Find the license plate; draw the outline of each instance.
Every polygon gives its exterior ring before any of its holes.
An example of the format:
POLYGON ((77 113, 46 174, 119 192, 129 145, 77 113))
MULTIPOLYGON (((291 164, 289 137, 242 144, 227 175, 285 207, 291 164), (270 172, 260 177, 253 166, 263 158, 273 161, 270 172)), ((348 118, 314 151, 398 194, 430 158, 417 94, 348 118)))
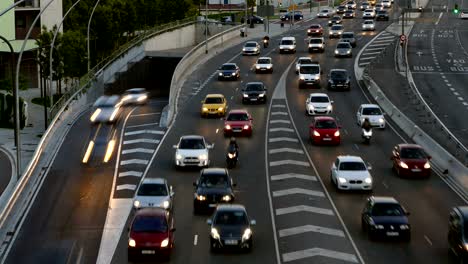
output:
POLYGON ((209 204, 209 207, 216 207, 216 204, 209 204))
POLYGON ((344 86, 341 84, 336 85, 339 87, 340 87, 344 86))
POLYGON ((265 68, 261 68, 262 71, 265 71, 267 69, 265 68))
POLYGON ((233 129, 233 132, 242 132, 242 129, 233 129))
POLYGON ((323 138, 324 141, 331 141, 333 139, 329 138, 323 138))
POLYGON ((253 101, 257 101, 257 98, 252 98, 249 100, 253 101))
POLYGON ((238 243, 238 241, 236 240, 225 240, 225 244, 228 245, 237 245, 238 243))
POLYGON ((415 172, 421 172, 421 169, 413 169, 410 171, 415 172))
POLYGON ((155 254, 155 250, 142 250, 142 254, 155 254))
POLYGON ((399 236, 399 233, 397 232, 386 232, 386 235, 389 236, 399 236))

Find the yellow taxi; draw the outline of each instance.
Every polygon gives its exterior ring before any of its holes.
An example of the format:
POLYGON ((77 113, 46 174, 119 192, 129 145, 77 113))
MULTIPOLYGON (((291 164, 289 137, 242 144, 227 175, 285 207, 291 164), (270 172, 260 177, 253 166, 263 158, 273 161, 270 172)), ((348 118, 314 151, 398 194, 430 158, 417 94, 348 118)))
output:
POLYGON ((211 115, 224 116, 225 116, 226 112, 226 110, 228 107, 226 98, 221 94, 208 94, 203 101, 201 101, 202 105, 201 110, 201 116, 204 117, 211 115))

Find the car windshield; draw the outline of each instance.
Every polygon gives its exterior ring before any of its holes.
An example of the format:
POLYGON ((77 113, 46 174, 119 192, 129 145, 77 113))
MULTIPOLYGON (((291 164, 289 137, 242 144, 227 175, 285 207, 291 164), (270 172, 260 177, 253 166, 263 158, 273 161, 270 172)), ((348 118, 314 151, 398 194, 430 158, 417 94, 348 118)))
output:
POLYGON ((263 91, 263 85, 261 84, 250 84, 246 85, 245 91, 263 91))
POLYGON ((139 187, 137 195, 140 196, 167 196, 168 194, 167 189, 165 184, 157 183, 147 183, 143 184, 139 187))
POLYGON ((319 74, 320 72, 320 70, 318 66, 301 66, 300 69, 300 73, 303 74, 319 74))
POLYGON ((310 98, 310 102, 326 103, 329 102, 329 98, 325 96, 313 96, 311 97, 310 98))
POLYGON ((373 208, 371 212, 372 216, 403 216, 404 214, 402 209, 400 205, 399 204, 389 203, 376 203, 373 208))
POLYGON ((373 21, 365 21, 364 24, 373 24, 373 21))
POLYGON ((364 108, 362 112, 363 115, 382 115, 382 113, 380 109, 381 108, 369 107, 368 108, 364 108))
POLYGON ((330 11, 326 9, 325 9, 320 12, 324 13, 328 13, 330 11))
POLYGON ((270 64, 271 60, 269 59, 258 59, 257 63, 260 64, 270 64))
POLYGON ((293 45, 294 42, 291 40, 282 40, 281 43, 281 45, 293 45))
POLYGON ((365 13, 370 12, 370 13, 374 11, 370 9, 367 9, 363 12, 367 12, 365 13))
POLYGON ((214 174, 208 173, 210 174, 202 174, 199 181, 199 186, 206 188, 224 188, 228 186, 228 179, 227 175, 223 174, 214 174))
POLYGON ((250 42, 248 43, 247 44, 246 42, 245 47, 256 47, 256 43, 250 42))
POLYGON ((167 226, 166 220, 164 217, 146 216, 137 216, 134 221, 132 227, 132 231, 135 232, 147 232, 162 233, 167 232, 168 227, 167 226))
POLYGON ((350 48, 350 47, 349 43, 338 43, 337 46, 338 49, 343 49, 350 48))
POLYGON ((322 39, 310 39, 310 43, 315 44, 319 44, 323 43, 322 39))
MULTIPOLYGON (((228 65, 222 65, 221 70, 235 70, 236 68, 236 66, 231 64, 226 64, 228 65)), ((247 44, 246 45, 247 47, 247 44)))
POLYGON ((332 71, 331 74, 331 78, 334 79, 342 79, 346 78, 346 72, 342 71, 332 71))
POLYGON ((310 59, 301 59, 297 62, 300 64, 311 64, 312 62, 312 60, 310 59))
POLYGON ((314 25, 310 26, 310 29, 319 29, 322 27, 319 25, 314 25))
POLYGON ((346 14, 350 14, 355 13, 351 10, 349 10, 345 11, 346 14))
POLYGON ((247 225, 248 221, 246 213, 242 211, 218 211, 216 214, 214 221, 214 224, 219 225, 247 225))
POLYGON ((400 157, 406 159, 425 159, 426 157, 426 156, 423 150, 419 148, 402 148, 400 152, 400 157))
POLYGON ((341 20, 341 17, 337 16, 335 16, 331 19, 334 20, 341 20))
POLYGON ((232 113, 228 115, 227 120, 228 121, 248 121, 249 119, 247 114, 243 113, 232 113))
POLYGON ((331 27, 331 30, 341 30, 344 28, 340 25, 335 25, 331 27))
POLYGON ((366 169, 366 165, 365 167, 364 163, 355 161, 355 162, 348 161, 346 162, 341 162, 339 168, 339 170, 350 171, 365 171, 366 169))
POLYGON ((343 35, 342 33, 342 38, 354 38, 354 34, 352 33, 344 33, 343 35))
POLYGON ((337 128, 335 121, 331 120, 320 120, 315 123, 315 128, 320 129, 332 129, 337 128))
POLYGON ((382 10, 381 11, 377 11, 377 14, 386 14, 386 11, 382 10))
POLYGON ((203 139, 199 138, 194 138, 192 139, 183 139, 181 140, 179 145, 179 149, 205 149, 205 145, 203 139))
POLYGON ((140 94, 144 92, 144 90, 142 89, 131 89, 133 90, 128 90, 128 94, 140 94))
POLYGON ((223 103, 223 99, 219 97, 209 97, 205 99, 205 104, 221 104, 223 103))

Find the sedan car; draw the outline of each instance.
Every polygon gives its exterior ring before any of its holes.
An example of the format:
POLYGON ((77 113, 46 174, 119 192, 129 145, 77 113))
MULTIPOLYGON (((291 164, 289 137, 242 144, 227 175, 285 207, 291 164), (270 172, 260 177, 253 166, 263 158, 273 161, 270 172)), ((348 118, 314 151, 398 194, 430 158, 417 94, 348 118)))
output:
POLYGON ((349 18, 347 19, 351 18, 355 18, 356 15, 354 10, 349 10, 345 11, 345 12, 343 16, 343 18, 349 18))
POLYGON ((210 227, 210 248, 212 252, 222 248, 236 248, 243 249, 247 251, 251 251, 253 247, 253 232, 252 227, 256 225, 256 220, 250 219, 244 206, 239 204, 234 204, 230 205, 222 204, 217 206, 213 216, 207 220, 207 223, 210 227))
POLYGON ((347 7, 343 5, 341 5, 336 8, 336 13, 339 14, 343 14, 347 9, 347 7))
POLYGON ((363 121, 367 118, 368 118, 372 126, 384 129, 386 124, 385 118, 379 106, 375 104, 362 104, 359 108, 357 113, 356 116, 358 125, 361 126, 363 121))
POLYGON ((330 17, 335 13, 330 9, 322 9, 317 15, 317 17, 322 18, 326 18, 330 17))
POLYGON ((171 251, 174 246, 174 236, 175 228, 173 215, 171 212, 161 208, 145 208, 135 212, 135 214, 129 228, 128 239, 128 261, 133 262, 142 257, 150 257, 154 260, 163 258, 164 259, 169 259, 170 257, 171 251))
POLYGON ((382 0, 382 4, 384 8, 390 8, 392 5, 391 1, 389 0, 382 0))
POLYGON ((309 53, 311 53, 317 50, 318 51, 323 53, 325 48, 325 41, 323 37, 318 37, 320 38, 311 38, 309 39, 308 48, 309 53))
POLYGON ((224 63, 218 70, 218 80, 224 80, 229 79, 238 80, 240 77, 240 68, 234 63, 224 63))
POLYGON ((367 233, 370 240, 380 237, 384 237, 399 238, 409 242, 411 238, 411 228, 407 217, 409 214, 394 197, 370 196, 366 201, 361 217, 361 222, 362 230, 367 233))
POLYGON ((331 170, 331 180, 332 182, 338 190, 362 190, 371 191, 373 186, 373 179, 369 171, 371 168, 367 166, 364 162, 361 157, 355 156, 338 156, 332 165, 331 170))
POLYGON ((338 38, 340 37, 344 30, 344 29, 343 25, 332 25, 329 31, 329 38, 338 38))
POLYGON ((387 11, 385 10, 380 10, 376 12, 376 15, 375 19, 376 21, 380 20, 389 21, 389 16, 387 11))
POLYGON ((361 3, 360 8, 361 11, 363 11, 370 8, 371 7, 370 3, 366 2, 362 2, 364 3, 361 3))
POLYGON ((308 36, 322 36, 323 34, 323 27, 319 24, 313 24, 308 28, 307 32, 308 36))
POLYGON ((242 54, 245 55, 259 55, 260 53, 260 46, 257 42, 253 41, 249 41, 245 43, 244 46, 242 50, 242 54))
POLYGON ((352 57, 352 47, 350 43, 348 42, 338 42, 334 53, 336 58, 337 57, 352 57))
POLYGON ((362 30, 365 31, 374 31, 375 29, 375 24, 373 20, 365 20, 362 25, 362 30))
POLYGON ((339 16, 333 16, 328 22, 328 26, 334 25, 337 24, 342 24, 342 18, 339 16))
POLYGON ((230 136, 235 134, 240 135, 246 135, 250 137, 252 135, 253 125, 253 119, 249 113, 245 110, 231 110, 225 120, 224 125, 224 136, 230 136))
POLYGON ((94 104, 93 106, 95 110, 94 111, 90 118, 91 123, 95 124, 98 123, 115 123, 118 119, 120 115, 122 102, 119 95, 113 95, 111 96, 100 96, 94 104))
POLYGON ((315 86, 319 88, 320 88, 321 74, 322 72, 319 64, 301 64, 299 70, 298 87, 301 88, 305 85, 310 86, 315 86))
POLYGON ((146 104, 148 100, 148 93, 145 88, 133 88, 125 91, 123 95, 121 100, 123 105, 130 105, 134 104, 139 105, 146 104))
POLYGON ((309 57, 300 57, 296 62, 295 66, 296 74, 300 73, 299 72, 300 66, 303 64, 316 64, 319 62, 314 61, 309 57))
POLYGON ((248 103, 266 103, 267 99, 267 89, 263 83, 261 82, 249 82, 249 84, 248 82, 243 90, 242 88, 242 102, 243 104, 248 103))
POLYGON ((280 16, 280 20, 283 21, 287 21, 292 19, 293 17, 295 21, 298 21, 303 19, 303 15, 301 11, 294 11, 294 15, 293 16, 293 12, 288 12, 280 16))
POLYGON ((356 47, 356 40, 354 32, 343 32, 343 34, 341 36, 340 42, 346 42, 350 43, 353 48, 356 47))
POLYGON ((205 138, 203 136, 195 135, 185 135, 180 138, 178 144, 172 147, 176 149, 175 158, 175 163, 176 167, 194 166, 197 167, 205 167, 209 166, 210 162, 209 155, 209 149, 212 149, 214 145, 210 145, 205 142, 205 138))
POLYGON ((262 72, 266 72, 273 73, 273 66, 272 59, 269 57, 260 57, 257 61, 255 65, 255 72, 257 73, 262 72))
POLYGON ((221 94, 207 94, 205 98, 201 103, 202 103, 201 110, 201 115, 202 117, 213 116, 225 116, 228 107, 226 98, 221 94))
POLYGON ((166 179, 160 178, 146 178, 142 180, 139 186, 133 201, 134 208, 139 209, 149 207, 157 207, 162 208, 168 210, 172 209, 174 193, 172 186, 169 186, 166 179))
POLYGON ((349 9, 356 9, 357 5, 355 1, 349 1, 346 3, 346 7, 349 9))
POLYGON ((333 117, 325 116, 318 116, 320 117, 315 117, 309 127, 309 131, 310 137, 312 144, 324 144, 339 145, 341 140, 340 137, 340 126, 338 126, 336 121, 333 117))
POLYGON ((459 263, 465 263, 468 258, 468 247, 465 245, 468 245, 468 206, 457 206, 452 208, 449 214, 448 225, 448 243, 449 251, 454 254, 457 258, 459 263))
POLYGON ((334 89, 335 90, 341 89, 345 89, 349 90, 351 88, 350 81, 350 76, 346 69, 332 69, 329 74, 328 77, 328 89, 330 90, 334 89))
POLYGON ((327 114, 325 115, 331 114, 333 110, 333 105, 332 107, 333 102, 326 93, 311 93, 307 99, 306 100, 306 112, 308 115, 327 114))
POLYGON ((259 16, 254 15, 247 18, 247 24, 251 24, 251 22, 252 20, 252 23, 257 24, 263 24, 265 19, 264 18, 259 16))
POLYGON ((233 189, 235 185, 226 168, 210 168, 208 169, 204 169, 202 170, 198 179, 194 184, 195 188, 193 207, 194 213, 198 213, 202 211, 210 208, 214 208, 220 203, 232 203, 235 197, 233 189))
POLYGON ((393 149, 391 158, 393 162, 393 168, 399 176, 424 177, 429 177, 431 173, 431 168, 430 161, 431 157, 427 155, 423 148, 421 146, 414 144, 398 144, 393 149))
POLYGON ((372 9, 366 9, 363 13, 363 14, 362 18, 365 19, 374 19, 376 15, 376 12, 372 9))
POLYGON ((374 5, 374 9, 377 11, 381 11, 384 10, 384 6, 380 1, 379 3, 376 3, 375 7, 374 5))

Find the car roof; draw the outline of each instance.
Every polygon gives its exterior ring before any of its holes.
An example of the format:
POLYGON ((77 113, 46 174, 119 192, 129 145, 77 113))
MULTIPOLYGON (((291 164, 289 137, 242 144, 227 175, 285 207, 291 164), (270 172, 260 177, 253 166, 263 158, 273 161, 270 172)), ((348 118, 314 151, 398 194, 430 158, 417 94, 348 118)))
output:
POLYGON ((244 109, 232 109, 234 110, 230 110, 229 113, 229 114, 234 113, 243 113, 248 114, 248 111, 244 109))
POLYGON ((333 117, 329 116, 316 116, 315 115, 314 120, 318 121, 329 120, 336 121, 333 117))
POLYGON ((374 23, 374 21, 372 20, 364 20, 364 24, 365 22, 369 22, 374 23))
POLYGON ((301 69, 303 67, 311 66, 315 67, 319 67, 321 66, 317 63, 309 63, 305 64, 300 64, 301 69))
POLYGON ((236 63, 224 63, 223 66, 226 65, 230 65, 237 66, 236 63))
POLYGON ((133 91, 144 91, 147 89, 143 88, 133 88, 125 90, 128 92, 133 91))
POLYGON ((358 156, 346 155, 340 155, 337 158, 341 160, 340 161, 344 162, 343 161, 347 162, 345 161, 354 162, 352 161, 357 162, 364 162, 362 158, 358 156))
POLYGON ((384 196, 371 196, 370 199, 372 202, 377 203, 388 203, 399 204, 399 203, 394 197, 384 196))
POLYGON ((347 70, 345 69, 331 69, 330 72, 346 72, 347 74, 347 70))
POLYGON ((166 183, 166 179, 162 178, 147 178, 143 179, 143 180, 141 184, 164 184, 166 183))
POLYGON ((313 96, 322 97, 327 97, 329 96, 325 93, 311 93, 309 96, 309 97, 313 96))
POLYGON ((300 57, 299 56, 298 61, 303 60, 312 60, 312 58, 308 57, 300 57))
POLYGON ((201 175, 203 174, 207 175, 205 174, 227 174, 227 170, 224 168, 206 168, 201 171, 201 175))
POLYGON ((252 43, 259 44, 255 41, 248 41, 244 44, 252 43))
MULTIPOLYGON (((324 41, 324 37, 313 37, 309 39, 309 41, 313 39, 319 39, 323 41, 324 41)), ((303 58, 305 57, 300 57, 303 58)))
POLYGON ((165 209, 157 207, 146 207, 148 208, 143 208, 135 212, 135 217, 140 216, 150 216, 161 217, 165 217, 167 213, 167 212, 165 209))
POLYGON ((113 104, 117 104, 120 99, 120 96, 116 95, 112 95, 110 96, 102 95, 104 96, 100 96, 96 101, 94 105, 113 104))
POLYGON ((223 97, 224 99, 224 95, 222 94, 208 94, 207 93, 206 98, 214 98, 223 97))
POLYGON ((219 211, 221 210, 224 211, 239 210, 246 211, 245 206, 240 204, 218 204, 216 208, 218 212, 219 211))
POLYGON ((283 37, 282 40, 295 40, 295 37, 283 37))
POLYGON ((264 59, 268 59, 271 60, 271 57, 260 57, 256 60, 264 59))
POLYGON ((182 135, 180 139, 204 139, 204 137, 200 135, 184 135, 183 137, 182 135))
POLYGON ((397 145, 401 148, 416 148, 423 149, 420 145, 416 144, 401 143, 403 144, 399 144, 397 145))
POLYGON ((374 104, 362 104, 361 107, 366 108, 380 108, 378 105, 374 104))

